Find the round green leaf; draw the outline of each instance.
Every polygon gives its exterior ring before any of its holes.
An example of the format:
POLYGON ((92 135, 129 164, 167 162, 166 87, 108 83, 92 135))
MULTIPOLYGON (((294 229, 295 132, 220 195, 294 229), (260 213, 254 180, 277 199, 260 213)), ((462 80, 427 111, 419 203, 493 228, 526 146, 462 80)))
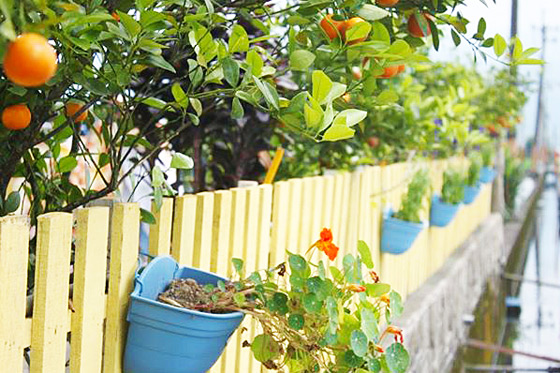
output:
POLYGON ((303 299, 303 306, 306 311, 310 313, 317 313, 321 310, 323 306, 323 302, 318 299, 316 295, 317 294, 311 293, 310 294, 306 294, 303 299))
POLYGON ((366 291, 368 296, 373 297, 378 297, 389 292, 391 288, 389 284, 381 283, 377 283, 373 284, 366 284, 366 291))
POLYGON ((261 362, 265 362, 271 360, 275 358, 279 355, 280 347, 276 341, 269 335, 265 334, 260 335, 256 336, 251 345, 251 350, 256 360, 261 362))
POLYGON ((288 321, 289 326, 293 329, 298 330, 302 329, 304 325, 304 318, 302 315, 298 314, 293 314, 289 316, 288 321))
POLYGON ((291 255, 289 256, 289 260, 290 268, 294 271, 304 271, 307 267, 307 263, 305 259, 305 258, 300 255, 291 255))
POLYGON ((360 330, 354 330, 351 334, 351 338, 350 340, 352 349, 357 356, 362 357, 366 355, 368 348, 368 340, 365 334, 360 330))
POLYGON ((355 354, 352 350, 347 350, 344 355, 344 363, 350 367, 355 368, 361 366, 363 363, 363 359, 355 354))
POLYGON ((385 353, 385 357, 387 365, 392 373, 405 373, 409 365, 409 355, 403 345, 399 343, 394 343, 388 347, 385 353))

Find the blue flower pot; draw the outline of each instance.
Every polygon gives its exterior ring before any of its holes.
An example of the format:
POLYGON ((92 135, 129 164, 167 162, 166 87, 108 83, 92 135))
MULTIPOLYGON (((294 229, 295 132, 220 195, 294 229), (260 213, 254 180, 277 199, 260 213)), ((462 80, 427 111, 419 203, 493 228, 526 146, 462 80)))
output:
POLYGON ((214 274, 197 269, 179 266, 175 260, 167 255, 153 259, 136 280, 135 288, 130 297, 130 305, 127 319, 130 323, 129 327, 124 359, 124 373, 152 373, 156 372, 177 373, 204 373, 214 364, 223 351, 229 338, 241 323, 244 315, 240 312, 221 314, 210 314, 172 306, 156 300, 159 294, 166 289, 170 282, 176 278, 192 278, 201 284, 217 284, 217 280, 226 280, 214 274))
POLYGON ((466 204, 470 204, 474 202, 480 191, 480 185, 475 185, 477 186, 465 186, 464 191, 464 198, 463 202, 466 204))
POLYGON ((412 245, 419 234, 422 230, 424 225, 421 223, 416 223, 405 221, 391 217, 386 217, 383 222, 382 230, 381 251, 385 253, 396 254, 396 255, 405 253, 412 245))
POLYGON ((480 176, 480 182, 485 183, 489 183, 493 181, 495 177, 496 173, 494 169, 490 167, 484 167, 481 169, 480 176))
POLYGON ((451 204, 442 202, 440 196, 433 196, 431 205, 430 216, 430 223, 432 226, 445 227, 451 222, 458 211, 461 204, 451 204))

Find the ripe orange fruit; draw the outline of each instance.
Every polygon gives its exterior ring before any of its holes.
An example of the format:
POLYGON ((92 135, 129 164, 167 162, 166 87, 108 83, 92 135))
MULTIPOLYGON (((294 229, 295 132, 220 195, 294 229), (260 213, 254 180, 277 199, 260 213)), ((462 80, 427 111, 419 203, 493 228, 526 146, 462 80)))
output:
POLYGON ((346 92, 342 97, 343 99, 346 103, 350 103, 351 101, 351 97, 350 93, 346 92))
POLYGON ((490 134, 492 135, 496 135, 498 134, 498 130, 496 128, 493 124, 488 124, 486 127, 490 134))
POLYGON ((118 22, 120 22, 120 15, 119 17, 118 13, 114 12, 112 13, 111 14, 112 18, 118 22))
POLYGON ((391 7, 396 5, 399 1, 400 0, 377 0, 377 5, 379 5, 383 7, 391 7))
MULTIPOLYGON (((426 33, 425 35, 424 32, 420 26, 417 19, 415 14, 413 14, 409 17, 407 27, 410 34, 411 35, 419 38, 431 35, 431 28, 428 22, 426 33)), ((430 18, 424 13, 423 12, 422 15, 426 20, 426 21, 430 18)))
POLYGON ((399 74, 405 71, 405 66, 403 63, 402 65, 398 65, 398 74, 399 74))
POLYGON ((379 145, 380 141, 378 137, 373 136, 369 138, 368 139, 367 141, 369 146, 373 148, 377 147, 379 145))
POLYGON ((31 114, 29 108, 24 104, 17 104, 5 108, 2 113, 2 123, 5 128, 12 130, 22 130, 29 126, 31 119, 31 114))
POLYGON ((44 84, 53 77, 57 69, 57 55, 55 50, 48 42, 46 38, 41 35, 34 33, 23 33, 16 40, 10 43, 3 61, 3 67, 6 77, 14 83, 21 86, 28 87, 36 87, 44 84))
POLYGON ((339 36, 343 36, 345 29, 345 21, 338 21, 333 19, 333 15, 327 14, 320 22, 320 26, 325 33, 331 41, 339 36))
MULTIPOLYGON (((354 17, 345 21, 345 25, 343 33, 343 37, 345 37, 345 34, 347 30, 360 23, 366 22, 365 20, 359 17, 354 17)), ((348 42, 349 46, 366 40, 367 38, 367 34, 365 37, 353 40, 348 42)))
POLYGON ((391 66, 385 67, 384 72, 384 74, 379 76, 379 78, 391 78, 396 76, 399 72, 399 66, 397 65, 393 65, 391 66))
POLYGON ((361 80, 363 76, 361 69, 358 67, 355 66, 351 68, 353 78, 357 80, 361 80))
MULTIPOLYGON (((76 103, 71 103, 73 102, 66 104, 65 112, 67 117, 73 117, 83 106, 82 104, 76 103)), ((88 115, 88 111, 87 110, 82 113, 76 118, 74 120, 75 124, 76 123, 86 120, 88 115)))

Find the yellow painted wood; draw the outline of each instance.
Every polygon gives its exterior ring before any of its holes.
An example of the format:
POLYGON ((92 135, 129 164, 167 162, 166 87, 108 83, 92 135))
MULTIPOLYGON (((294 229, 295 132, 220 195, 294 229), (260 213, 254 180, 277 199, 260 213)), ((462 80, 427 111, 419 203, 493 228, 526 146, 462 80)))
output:
POLYGON ((347 203, 345 210, 345 224, 342 225, 346 227, 345 232, 346 239, 345 242, 345 247, 346 253, 357 254, 358 231, 360 224, 359 220, 360 214, 361 180, 363 171, 356 171, 347 174, 347 182, 348 186, 346 191, 347 203))
POLYGON ((367 236, 367 232, 372 229, 371 224, 371 208, 370 201, 371 179, 371 167, 366 167, 359 175, 359 191, 358 206, 357 229, 357 239, 365 241, 369 245, 370 241, 367 236))
POLYGON ((321 227, 324 227, 332 229, 332 218, 334 211, 334 207, 333 207, 335 195, 335 175, 327 175, 323 177, 324 192, 323 199, 323 209, 321 223, 321 227))
POLYGON ((171 236, 172 230, 173 208, 173 198, 163 198, 161 208, 158 210, 154 202, 152 202, 152 213, 156 220, 156 224, 150 225, 149 236, 149 254, 153 256, 164 255, 169 255, 171 250, 171 236))
POLYGON ((271 229, 272 209, 273 187, 269 184, 262 185, 258 188, 259 192, 259 205, 260 207, 258 221, 259 226, 258 230, 257 247, 257 269, 260 270, 267 269, 269 261, 269 251, 271 239, 271 229))
MULTIPOLYGON (((247 275, 259 269, 257 264, 258 254, 258 240, 260 200, 259 189, 258 187, 247 188, 247 204, 245 214, 245 232, 243 257, 245 261, 245 267, 247 275)), ((261 365, 253 360, 250 350, 246 348, 241 350, 242 362, 241 367, 241 371, 253 372, 255 367, 261 365)), ((248 329, 245 338, 252 340, 255 335, 255 323, 253 319, 247 318, 244 323, 248 329)))
POLYGON ((293 253, 299 252, 301 220, 301 213, 302 193, 303 179, 292 179, 287 181, 290 185, 290 203, 288 223, 288 235, 287 250, 293 253))
MULTIPOLYGON (((259 209, 257 243, 257 269, 262 270, 267 268, 269 259, 268 250, 270 246, 271 232, 272 199, 272 185, 262 185, 258 188, 259 194, 259 209)), ((266 371, 262 364, 254 359, 252 360, 252 372, 266 371)), ((262 332, 262 328, 258 322, 254 322, 254 337, 262 332)))
POLYGON ((334 196, 332 200, 332 214, 330 223, 327 227, 331 228, 333 233, 333 238, 334 242, 338 245, 341 251, 337 257, 334 262, 337 267, 341 268, 345 241, 340 229, 342 219, 341 218, 342 212, 344 208, 343 203, 344 177, 344 173, 339 173, 334 176, 334 196))
POLYGON ((209 192, 203 192, 196 195, 197 200, 196 219, 194 242, 193 266, 199 268, 210 271, 212 255, 212 241, 214 194, 209 192))
POLYGON ((35 279, 30 368, 30 373, 55 372, 64 372, 66 359, 66 335, 69 288, 69 275, 72 232, 72 214, 66 213, 50 213, 40 216, 38 220, 35 279))
POLYGON ((223 276, 227 276, 231 258, 229 258, 229 242, 231 223, 232 192, 228 191, 222 191, 214 192, 214 207, 213 218, 212 241, 212 258, 210 270, 223 276))
POLYGON ((352 174, 349 172, 343 172, 342 175, 343 184, 342 182, 341 204, 340 219, 337 225, 341 252, 338 254, 341 261, 344 255, 351 252, 351 247, 349 240, 348 222, 350 213, 355 211, 351 199, 353 196, 351 191, 352 185, 352 174))
POLYGON ((290 184, 286 181, 282 181, 274 183, 273 197, 271 234, 271 244, 269 258, 269 266, 271 267, 279 264, 285 261, 287 244, 287 238, 290 202, 290 184))
POLYGON ((129 300, 129 295, 133 289, 134 276, 137 265, 139 245, 139 229, 140 211, 138 205, 134 203, 120 203, 113 206, 111 233, 110 275, 106 315, 106 321, 104 345, 104 356, 103 373, 122 373, 122 361, 127 331, 126 317, 129 300))
POLYGON ((171 249, 171 253, 175 260, 182 265, 188 266, 192 266, 194 255, 194 242, 196 221, 197 199, 196 195, 184 195, 175 199, 175 204, 171 249))
POLYGON ((371 220, 371 225, 367 225, 370 227, 369 242, 368 242, 374 262, 376 272, 381 276, 382 267, 381 262, 380 244, 381 236, 382 210, 382 204, 381 189, 382 185, 381 176, 381 167, 377 166, 372 168, 370 177, 371 179, 370 200, 369 198, 371 209, 370 208, 371 220))
POLYGON ((299 208, 301 225, 302 225, 302 229, 300 229, 299 240, 296 252, 302 255, 304 255, 309 247, 312 243, 313 239, 317 234, 312 230, 313 204, 314 200, 313 196, 314 190, 314 180, 309 177, 302 179, 302 195, 301 204, 299 208))
MULTIPOLYGON (((324 198, 326 177, 316 176, 313 178, 312 211, 310 225, 310 230, 311 234, 305 250, 318 240, 320 236, 320 233, 324 227, 323 224, 323 216, 325 212, 325 205, 324 198)), ((317 250, 313 250, 311 254, 311 258, 316 264, 319 260, 328 261, 323 253, 322 253, 317 250)))
MULTIPOLYGON (((214 198, 214 208, 212 240, 212 271, 225 276, 231 273, 231 259, 229 251, 231 231, 233 225, 232 220, 232 191, 216 191, 214 198)), ((237 335, 233 335, 230 339, 224 352, 211 371, 216 372, 220 371, 224 373, 230 372, 235 366, 237 358, 237 351, 238 347, 237 340, 237 335)))
POLYGON ((93 207, 75 211, 76 231, 73 300, 75 312, 71 321, 71 327, 72 337, 71 341, 70 370, 74 373, 100 373, 102 366, 103 327, 105 316, 105 294, 107 263, 107 249, 109 229, 109 207, 93 207))
MULTIPOLYGON (((246 226, 246 211, 248 203, 247 200, 248 188, 231 188, 232 196, 232 213, 229 258, 235 258, 246 259, 244 256, 246 226)), ((250 359, 247 349, 242 349, 241 346, 243 341, 248 338, 248 332, 244 329, 247 325, 247 319, 230 339, 230 345, 237 345, 236 355, 228 353, 226 357, 227 358, 226 365, 229 372, 236 372, 249 371, 250 359)), ((230 265, 230 274, 234 271, 230 265)))
POLYGON ((0 285, 0 311, 0 361, 4 372, 21 372, 23 351, 26 346, 25 335, 25 318, 27 279, 29 232, 28 219, 22 216, 8 216, 0 219, 0 285))

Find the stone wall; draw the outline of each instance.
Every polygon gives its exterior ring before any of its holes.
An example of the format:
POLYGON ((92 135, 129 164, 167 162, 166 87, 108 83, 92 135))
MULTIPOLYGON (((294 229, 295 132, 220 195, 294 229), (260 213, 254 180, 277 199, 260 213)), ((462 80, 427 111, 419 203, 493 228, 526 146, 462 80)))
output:
POLYGON ((443 267, 407 299, 404 313, 393 323, 404 329, 405 344, 411 356, 410 373, 435 373, 446 372, 451 368, 456 351, 465 341, 468 335, 469 325, 464 322, 464 315, 471 315, 485 289, 487 277, 500 273, 506 251, 504 244, 504 227, 501 215, 492 213, 478 228, 449 258, 443 267))

